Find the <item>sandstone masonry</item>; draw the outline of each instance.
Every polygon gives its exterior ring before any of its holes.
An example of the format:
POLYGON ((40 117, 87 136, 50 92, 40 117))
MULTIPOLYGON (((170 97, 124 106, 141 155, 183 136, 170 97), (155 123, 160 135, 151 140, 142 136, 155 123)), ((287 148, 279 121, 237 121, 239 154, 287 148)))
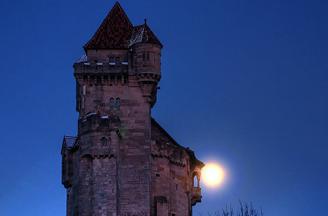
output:
POLYGON ((151 116, 151 109, 155 103, 158 86, 161 76, 161 43, 146 23, 134 27, 118 2, 116 3, 90 41, 84 46, 85 55, 74 64, 74 74, 76 81, 76 109, 79 115, 77 136, 64 136, 62 150, 62 182, 67 190, 67 216, 188 216, 192 215, 192 206, 201 201, 201 190, 199 186, 200 173, 203 163, 196 158, 193 151, 178 144, 151 116))

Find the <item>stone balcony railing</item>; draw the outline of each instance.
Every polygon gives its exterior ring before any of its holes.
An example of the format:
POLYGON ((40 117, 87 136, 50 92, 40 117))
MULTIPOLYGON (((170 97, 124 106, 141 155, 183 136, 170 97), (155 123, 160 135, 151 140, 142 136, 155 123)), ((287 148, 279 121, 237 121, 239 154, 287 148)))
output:
POLYGON ((201 188, 199 187, 193 187, 192 192, 192 201, 191 199, 192 205, 194 205, 199 202, 201 202, 202 195, 201 194, 201 188))

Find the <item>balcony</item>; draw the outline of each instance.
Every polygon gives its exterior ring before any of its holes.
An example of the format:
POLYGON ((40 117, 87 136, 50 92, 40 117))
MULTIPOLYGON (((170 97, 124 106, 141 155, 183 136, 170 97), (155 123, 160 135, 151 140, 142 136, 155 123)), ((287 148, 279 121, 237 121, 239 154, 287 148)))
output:
POLYGON ((202 195, 201 194, 201 188, 199 187, 193 187, 192 192, 192 196, 191 203, 193 207, 196 203, 201 202, 202 195))

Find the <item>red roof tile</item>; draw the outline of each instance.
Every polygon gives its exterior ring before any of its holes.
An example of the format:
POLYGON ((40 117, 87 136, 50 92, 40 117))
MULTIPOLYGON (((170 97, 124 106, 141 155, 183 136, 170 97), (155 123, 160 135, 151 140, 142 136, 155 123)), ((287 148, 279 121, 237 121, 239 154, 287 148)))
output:
POLYGON ((96 49, 126 49, 131 46, 137 43, 149 43, 156 44, 163 47, 161 43, 156 36, 149 27, 146 22, 142 25, 137 26, 133 27, 133 26, 120 4, 117 1, 114 6, 104 20, 94 35, 84 47, 85 50, 96 49))
POLYGON ((100 26, 97 31, 88 43, 84 47, 85 50, 94 49, 124 49, 128 48, 128 44, 133 30, 133 26, 120 4, 117 1, 114 6, 109 13, 100 26))

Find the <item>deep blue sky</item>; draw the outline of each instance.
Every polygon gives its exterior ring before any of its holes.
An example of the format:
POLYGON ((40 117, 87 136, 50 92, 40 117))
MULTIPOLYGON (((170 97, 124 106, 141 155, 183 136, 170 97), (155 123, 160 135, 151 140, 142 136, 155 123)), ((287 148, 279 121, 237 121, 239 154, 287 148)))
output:
MULTIPOLYGON (((140 24, 146 16, 149 24, 164 44, 161 88, 157 104, 152 112, 155 117, 175 138, 178 142, 195 150, 199 158, 205 161, 211 157, 224 164, 229 171, 229 178, 220 190, 211 193, 204 187, 203 202, 196 207, 195 213, 214 211, 230 203, 234 204, 240 199, 253 202, 257 206, 262 207, 267 216, 300 216, 325 215, 328 202, 328 114, 328 86, 328 39, 327 16, 328 4, 327 0, 200 0, 179 1, 175 0, 126 0, 120 2, 134 24, 140 24)), ((63 135, 76 133, 75 90, 72 63, 83 54, 82 46, 92 35, 114 2, 107 0, 68 0, 47 1, 0 0, 0 44, 1 80, 0 91, 1 105, 0 209, 0 214, 4 216, 29 215, 38 216, 52 216, 65 215, 65 191, 60 182, 61 174, 60 148, 63 135)))

